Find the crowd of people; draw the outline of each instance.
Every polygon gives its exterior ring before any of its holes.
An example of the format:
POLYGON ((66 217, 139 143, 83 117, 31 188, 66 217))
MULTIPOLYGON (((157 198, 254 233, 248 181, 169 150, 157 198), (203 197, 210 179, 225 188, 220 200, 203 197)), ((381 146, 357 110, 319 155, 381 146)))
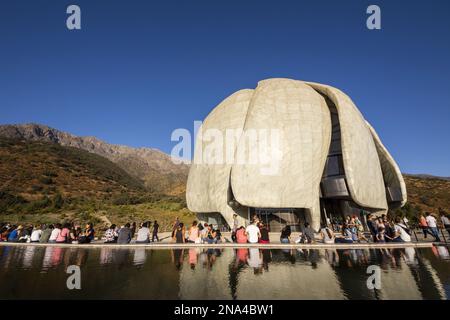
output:
MULTIPOLYGON (((357 215, 347 216, 342 222, 324 223, 317 234, 308 222, 304 223, 297 239, 291 239, 292 231, 289 225, 284 226, 280 234, 280 243, 284 244, 295 243, 313 243, 319 241, 326 244, 372 242, 376 243, 395 242, 411 242, 413 231, 406 218, 397 217, 390 219, 385 214, 378 217, 369 213, 366 220, 368 230, 366 234, 363 223, 357 215)), ((84 228, 74 223, 18 226, 3 222, 0 226, 0 241, 42 243, 74 243, 85 244, 94 241, 96 233, 92 223, 88 223, 84 228)), ((136 223, 127 223, 119 227, 113 224, 106 230, 101 238, 104 243, 128 244, 134 239, 136 244, 145 244, 162 241, 158 235, 160 226, 156 220, 141 223, 138 229, 136 223)), ((215 228, 212 224, 193 222, 188 229, 177 217, 172 225, 171 238, 173 243, 215 244, 227 241, 223 237, 219 228, 215 228)), ((269 228, 258 216, 254 215, 249 225, 245 227, 239 221, 237 215, 234 215, 231 231, 231 238, 234 243, 266 244, 270 243, 269 228)), ((440 242, 437 218, 428 212, 418 217, 418 225, 422 231, 425 239, 429 235, 433 236, 435 241, 440 242)), ((443 229, 444 227, 450 235, 450 219, 444 212, 440 218, 443 229)))
POLYGON ((26 226, 20 225, 14 225, 7 223, 2 223, 0 226, 0 241, 17 242, 46 243, 89 243, 94 240, 95 232, 92 222, 87 224, 83 230, 80 225, 72 223, 66 223, 62 224, 58 223, 54 224, 33 225, 31 224, 26 226))

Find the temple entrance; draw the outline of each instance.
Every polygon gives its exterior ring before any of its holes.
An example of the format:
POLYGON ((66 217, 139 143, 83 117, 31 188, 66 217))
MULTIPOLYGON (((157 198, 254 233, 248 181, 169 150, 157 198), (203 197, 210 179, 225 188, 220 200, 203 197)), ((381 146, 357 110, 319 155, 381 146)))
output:
POLYGON ((340 231, 335 228, 336 225, 341 224, 347 216, 357 216, 362 223, 366 229, 366 216, 370 211, 365 210, 350 200, 326 198, 321 200, 321 222, 326 223, 329 227, 333 226, 334 231, 340 231))
POLYGON ((292 232, 299 232, 306 221, 305 213, 303 209, 298 209, 288 208, 284 209, 262 208, 249 208, 249 221, 256 214, 259 218, 268 228, 270 232, 280 232, 284 226, 290 225, 292 232))

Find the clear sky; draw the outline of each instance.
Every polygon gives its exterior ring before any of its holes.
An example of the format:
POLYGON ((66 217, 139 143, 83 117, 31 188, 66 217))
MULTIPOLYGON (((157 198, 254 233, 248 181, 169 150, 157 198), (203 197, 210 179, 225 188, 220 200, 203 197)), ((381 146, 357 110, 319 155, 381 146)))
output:
POLYGON ((0 5, 0 123, 41 123, 79 135, 94 135, 110 143, 154 147, 169 153, 174 145, 170 140, 171 132, 178 127, 193 130, 193 121, 203 119, 222 99, 241 88, 254 88, 259 80, 272 77, 285 77, 331 84, 349 94, 366 118, 374 127, 404 172, 450 176, 450 1, 346 1, 180 0, 134 1, 62 0, 44 1, 1 0, 0 5), (66 27, 66 9, 71 3, 81 6, 81 30, 69 31, 66 27), (381 30, 366 29, 366 9, 371 3, 381 6, 381 30))

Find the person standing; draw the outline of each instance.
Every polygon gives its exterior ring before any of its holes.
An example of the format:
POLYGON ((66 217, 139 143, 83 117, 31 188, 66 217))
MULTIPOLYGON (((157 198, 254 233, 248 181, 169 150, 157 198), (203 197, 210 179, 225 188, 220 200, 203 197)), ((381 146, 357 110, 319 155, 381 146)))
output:
POLYGON ((263 222, 260 222, 259 228, 260 234, 261 235, 259 241, 259 243, 263 244, 267 244, 270 243, 269 234, 269 232, 266 226, 263 222))
POLYGON ((185 235, 185 231, 184 224, 182 223, 178 223, 176 230, 174 232, 174 236, 173 238, 176 243, 185 243, 186 240, 185 235))
POLYGON ((444 211, 443 213, 442 211, 441 216, 441 221, 448 234, 450 235, 450 220, 444 211))
POLYGON ((130 232, 131 230, 131 239, 133 238, 135 234, 137 229, 137 225, 136 222, 133 222, 131 225, 130 232))
POLYGON ((174 237, 175 233, 175 232, 178 228, 179 224, 180 224, 179 217, 176 217, 176 218, 173 224, 172 229, 172 238, 174 237))
POLYGON ((159 224, 158 224, 157 220, 155 220, 153 225, 152 234, 152 242, 155 242, 155 238, 157 243, 158 241, 159 243, 158 232, 159 228, 159 224))
POLYGON ((248 242, 251 243, 258 243, 259 239, 261 236, 260 230, 257 226, 256 223, 259 223, 259 221, 254 221, 253 223, 246 227, 246 234, 248 238, 248 242))
POLYGON ((189 232, 188 238, 188 242, 191 243, 200 243, 200 233, 199 229, 197 225, 197 221, 193 221, 192 225, 189 229, 188 234, 189 232))
POLYGON ((407 226, 402 220, 401 218, 397 216, 395 219, 395 221, 394 228, 397 234, 399 234, 400 237, 403 242, 411 242, 411 232, 407 226))
POLYGON ((441 241, 439 237, 439 231, 438 231, 436 218, 428 212, 426 214, 426 221, 431 233, 435 239, 435 241, 439 242, 441 241))
POLYGON ((427 221, 425 217, 424 217, 422 213, 419 218, 419 226, 422 230, 424 237, 425 240, 427 238, 427 234, 429 233, 427 221))
POLYGON ((237 214, 233 214, 233 222, 232 235, 231 235, 233 243, 234 242, 236 242, 236 232, 239 226, 239 222, 237 218, 237 214))
POLYGON ((368 214, 367 219, 367 225, 372 237, 374 243, 377 239, 376 234, 377 236, 377 230, 375 221, 373 220, 373 216, 372 214, 368 214))
POLYGON ((239 243, 247 243, 248 239, 245 232, 245 228, 242 226, 238 228, 236 232, 236 242, 239 243))

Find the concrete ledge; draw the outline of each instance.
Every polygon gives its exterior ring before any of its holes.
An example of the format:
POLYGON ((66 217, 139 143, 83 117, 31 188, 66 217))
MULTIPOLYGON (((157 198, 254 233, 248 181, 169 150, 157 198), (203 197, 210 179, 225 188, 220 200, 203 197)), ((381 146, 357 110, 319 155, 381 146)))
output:
POLYGON ((141 248, 150 249, 179 249, 202 248, 249 248, 272 249, 384 249, 407 248, 422 248, 433 247, 433 245, 439 245, 439 243, 425 242, 397 243, 385 243, 381 244, 371 243, 366 243, 362 244, 358 243, 350 244, 325 244, 321 243, 307 244, 282 244, 278 243, 270 244, 244 244, 230 243, 208 244, 194 244, 188 243, 184 244, 168 243, 132 244, 105 244, 101 242, 86 244, 72 244, 40 243, 20 243, 0 242, 0 246, 25 246, 48 247, 84 248, 102 248, 125 249, 141 248))

